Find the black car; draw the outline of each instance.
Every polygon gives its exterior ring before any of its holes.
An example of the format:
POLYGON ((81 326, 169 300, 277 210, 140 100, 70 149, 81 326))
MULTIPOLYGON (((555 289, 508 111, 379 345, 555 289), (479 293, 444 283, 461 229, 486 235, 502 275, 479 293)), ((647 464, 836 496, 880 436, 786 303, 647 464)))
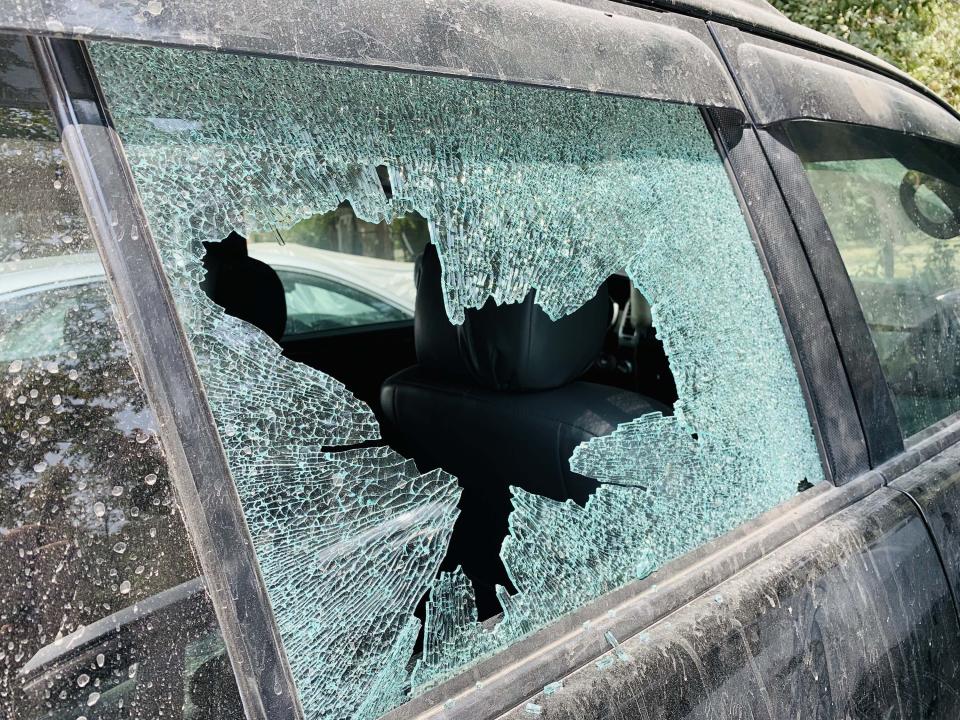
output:
POLYGON ((0 716, 14 720, 175 719, 321 720, 542 718, 829 719, 960 717, 960 115, 923 86, 877 59, 790 22, 761 0, 613 2, 602 0, 344 0, 328 3, 0 0, 0 716), (315 272, 350 282, 295 282, 270 258, 311 257, 315 272))

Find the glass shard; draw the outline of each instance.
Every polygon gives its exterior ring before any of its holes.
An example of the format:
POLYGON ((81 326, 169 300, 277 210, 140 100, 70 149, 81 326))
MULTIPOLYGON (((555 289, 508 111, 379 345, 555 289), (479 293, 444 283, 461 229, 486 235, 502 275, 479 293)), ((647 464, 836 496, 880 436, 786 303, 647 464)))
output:
MULTIPOLYGON (((673 416, 650 413, 618 427, 613 433, 579 445, 570 459, 571 470, 602 482, 585 506, 543 498, 515 488, 509 533, 500 555, 516 589, 499 622, 491 630, 452 615, 433 623, 425 639, 425 652, 414 673, 415 688, 421 691, 458 672, 467 660, 483 658, 610 590, 648 574, 658 566, 730 530, 794 495, 798 481, 819 482, 823 474, 796 373, 762 266, 723 167, 702 126, 684 125, 684 138, 666 159, 653 151, 642 162, 656 167, 666 204, 648 212, 642 223, 647 230, 624 264, 633 283, 652 303, 653 320, 671 363, 678 394, 673 416)), ((427 612, 447 607, 436 585, 427 612)))
POLYGON ((123 137, 139 146, 130 156, 137 177, 152 176, 138 187, 152 215, 191 225, 190 232, 212 241, 235 229, 241 234, 286 227, 348 201, 359 219, 375 223, 415 211, 427 219, 442 262, 447 309, 452 322, 462 322, 464 308, 479 308, 491 295, 499 304, 519 302, 535 287, 540 306, 554 319, 570 313, 594 295, 601 282, 625 266, 650 236, 656 237, 664 223, 655 219, 683 208, 682 168, 717 160, 696 107, 539 89, 225 55, 100 44, 95 53, 123 137), (392 197, 386 197, 377 166, 387 167, 392 197), (148 74, 125 75, 136 61, 148 74))
MULTIPOLYGON (((379 428, 371 410, 332 377, 281 356, 280 347, 258 328, 224 313, 203 291, 205 242, 222 240, 234 229, 286 227, 318 208, 335 207, 344 198, 335 179, 324 179, 321 158, 305 161, 306 130, 291 123, 284 128, 252 122, 245 130, 261 127, 260 137, 245 136, 227 100, 208 96, 209 107, 188 123, 159 122, 184 108, 151 110, 139 133, 125 132, 126 147, 171 286, 190 340, 244 510, 284 644, 307 717, 373 718, 404 700, 410 687, 408 665, 421 625, 412 613, 437 571, 455 519, 459 490, 453 477, 438 470, 421 476, 412 462, 384 447, 336 451, 338 447, 379 440, 379 428), (197 145, 158 142, 166 132, 192 135, 197 145), (301 148, 277 146, 277 139, 297 142, 301 148), (218 133, 203 141, 193 133, 218 133)), ((152 64, 164 57, 172 77, 198 71, 201 65, 191 53, 164 54, 150 49, 94 47, 107 86, 115 90, 117 76, 105 70, 131 62, 152 64), (177 58, 191 65, 177 69, 177 58)), ((386 201, 373 165, 365 170, 342 163, 340 185, 352 189, 349 199, 369 217, 383 217, 386 201)), ((173 97, 143 86, 149 97, 130 89, 113 107, 125 120, 137 103, 173 97)), ((235 65, 234 77, 247 73, 235 65)))

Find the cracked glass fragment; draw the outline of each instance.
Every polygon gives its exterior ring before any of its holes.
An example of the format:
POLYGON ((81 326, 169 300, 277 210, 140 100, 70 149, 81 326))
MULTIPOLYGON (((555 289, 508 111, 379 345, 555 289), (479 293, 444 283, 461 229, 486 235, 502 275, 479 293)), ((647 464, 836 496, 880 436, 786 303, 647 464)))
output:
POLYGON ((604 633, 604 637, 613 649, 616 655, 617 659, 624 663, 633 661, 633 657, 622 648, 619 642, 612 632, 608 631, 604 633))
MULTIPOLYGON (((500 551, 507 573, 517 590, 499 623, 489 630, 458 615, 433 620, 434 631, 425 636, 424 653, 413 674, 416 689, 425 689, 458 672, 467 656, 481 659, 597 597, 730 530, 794 495, 799 480, 815 483, 824 477, 792 360, 762 267, 721 162, 701 124, 685 126, 687 148, 680 147, 661 183, 674 184, 673 204, 648 218, 657 231, 639 245, 625 267, 633 283, 652 303, 653 320, 671 363, 678 395, 672 416, 650 413, 577 447, 569 461, 572 470, 602 483, 584 506, 547 499, 514 487, 510 531, 500 551), (472 644, 473 652, 464 653, 464 637, 472 644)), ((434 586, 427 614, 434 612, 443 583, 434 586)))
POLYGON ((278 622, 289 661, 303 693, 343 707, 357 700, 359 682, 366 698, 361 716, 372 718, 402 701, 407 663, 421 627, 411 613, 436 570, 456 514, 457 487, 450 476, 438 470, 420 475, 413 462, 384 447, 329 453, 296 446, 278 446, 254 461, 237 466, 238 486, 278 622))
POLYGON ((249 524, 307 717, 371 718, 597 597, 638 578, 793 495, 800 479, 815 482, 823 478, 807 413, 770 289, 726 173, 697 108, 666 103, 248 57, 95 43, 91 49, 201 372, 249 524), (359 219, 373 224, 416 213, 425 218, 440 260, 446 314, 455 324, 488 300, 516 304, 536 289, 535 301, 555 320, 577 310, 611 274, 623 271, 651 303, 654 324, 669 358, 679 395, 671 415, 649 413, 579 446, 570 459, 571 469, 600 483, 585 505, 550 499, 516 488, 501 557, 514 589, 496 588, 503 614, 495 624, 479 622, 472 582, 460 569, 436 574, 456 516, 457 482, 444 472, 420 474, 412 462, 383 447, 351 448, 381 438, 373 412, 333 377, 286 359, 266 333, 226 314, 202 292, 204 247, 236 233, 280 232, 305 219, 335 210, 346 201, 359 219), (428 591, 422 655, 412 661, 419 625, 413 609, 428 591))
MULTIPOLYGON (((459 492, 455 479, 440 470, 420 475, 413 462, 382 446, 348 450, 344 447, 379 440, 380 430, 371 410, 331 376, 282 357, 280 347, 262 330, 225 313, 203 291, 205 243, 224 239, 236 228, 248 231, 288 227, 315 209, 334 209, 342 198, 335 179, 324 180, 322 159, 300 164, 310 136, 305 128, 287 124, 289 146, 276 145, 280 128, 251 119, 246 129, 224 98, 206 97, 209 107, 193 124, 155 122, 176 111, 159 108, 128 128, 124 121, 136 110, 126 102, 162 102, 173 97, 149 85, 121 90, 122 101, 111 105, 119 115, 127 152, 198 367, 239 494, 286 651, 307 717, 372 718, 401 703, 409 692, 409 664, 421 627, 413 612, 436 573, 456 517, 459 492), (163 142, 167 133, 194 133, 195 143, 163 142)), ((156 63, 191 83, 210 56, 98 45, 92 49, 109 90, 137 78, 122 71, 130 64, 153 66, 152 80, 167 82, 156 63), (178 68, 177 58, 193 60, 190 68, 178 68)), ((350 197, 358 209, 386 201, 373 166, 364 171, 343 164, 341 184, 354 183, 361 193, 350 197), (364 199, 375 181, 378 198, 364 199)), ((258 79, 265 87, 275 83, 266 75, 258 79)))
POLYGON ((595 666, 598 670, 605 670, 609 668, 615 664, 616 660, 613 656, 607 655, 594 662, 595 666))
POLYGON ((543 691, 544 695, 548 696, 553 695, 557 693, 563 689, 563 680, 550 683, 543 687, 543 691))
MULTIPOLYGON (((594 295, 601 282, 626 265, 646 239, 662 232, 650 219, 684 209, 678 172, 716 158, 696 108, 655 102, 263 59, 100 44, 95 53, 124 137, 140 146, 131 156, 135 174, 151 173, 152 181, 138 186, 147 208, 193 224, 191 231, 204 240, 217 240, 222 232, 284 228, 348 201, 359 218, 376 223, 414 210, 431 222, 431 237, 441 256, 447 309, 452 322, 462 322, 465 308, 480 308, 489 296, 501 304, 520 302, 532 288, 538 288, 538 302, 553 319, 570 313, 594 295), (135 57, 143 61, 146 77, 121 75, 135 57), (387 198, 377 168, 386 167, 392 192, 387 198), (686 139, 691 131, 702 135, 693 146, 686 139), (172 149, 179 148, 175 163, 169 162, 172 149), (210 92, 196 92, 198 81, 210 92)), ((185 246, 174 256, 186 274, 185 246)))

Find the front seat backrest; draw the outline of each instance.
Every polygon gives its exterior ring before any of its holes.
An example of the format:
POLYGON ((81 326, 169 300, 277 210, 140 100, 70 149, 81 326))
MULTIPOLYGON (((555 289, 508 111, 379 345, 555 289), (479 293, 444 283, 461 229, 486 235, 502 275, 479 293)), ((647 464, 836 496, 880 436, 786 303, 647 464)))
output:
POLYGON ((207 274, 202 286, 207 295, 228 314, 257 326, 277 342, 282 338, 286 324, 286 305, 283 285, 275 270, 262 261, 249 257, 246 239, 234 231, 224 241, 203 243, 206 250, 203 261, 207 274))

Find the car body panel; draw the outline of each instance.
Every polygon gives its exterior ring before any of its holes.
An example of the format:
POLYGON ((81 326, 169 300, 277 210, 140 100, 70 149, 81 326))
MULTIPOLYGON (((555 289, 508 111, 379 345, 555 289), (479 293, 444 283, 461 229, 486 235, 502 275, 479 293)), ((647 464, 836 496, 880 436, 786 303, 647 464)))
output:
MULTIPOLYGON (((605 63, 605 82, 637 88, 649 79, 642 63, 630 67, 618 46, 611 45, 611 26, 604 17, 649 18, 647 8, 604 0, 514 0, 509 3, 470 3, 463 0, 388 2, 350 2, 304 8, 294 4, 279 7, 263 0, 223 3, 212 0, 172 8, 161 3, 143 6, 117 1, 78 4, 37 0, 3 0, 0 4, 0 29, 61 37, 110 39, 274 54, 504 79, 528 82, 535 78, 561 87, 616 91, 600 82, 594 66, 605 63), (424 62, 427 46, 398 52, 397 38, 414 37, 418 31, 445 44, 446 55, 437 67, 435 56, 424 62), (578 52, 545 51, 544 37, 563 38, 557 47, 578 52), (303 19, 326 10, 323 24, 317 23, 308 31, 303 19), (526 40, 531 30, 539 42, 529 47, 526 40), (623 70, 626 78, 616 79, 611 71, 623 70), (496 31, 486 34, 487 27, 496 24, 496 31), (584 30, 594 24, 602 31, 584 30)), ((723 22, 799 44, 870 67, 909 86, 948 108, 944 100, 897 68, 849 44, 793 22, 762 0, 649 0, 649 7, 723 22)), ((725 80, 710 90, 710 82, 717 80, 710 61, 708 73, 703 65, 686 78, 716 98, 717 88, 727 88, 725 80)), ((695 65, 695 54, 686 59, 695 65)))
POLYGON ((248 252, 250 256, 266 263, 277 270, 285 270, 311 274, 330 279, 372 295, 405 312, 412 318, 415 304, 414 263, 389 260, 324 250, 293 243, 280 244, 270 243, 248 243, 248 252))
MULTIPOLYGON (((879 365, 879 354, 831 232, 797 155, 775 124, 796 115, 871 126, 960 144, 960 122, 918 96, 898 104, 897 98, 859 86, 855 78, 838 93, 831 93, 828 82, 814 83, 802 72, 805 64, 853 76, 858 71, 830 58, 824 58, 727 27, 718 27, 715 33, 742 88, 749 112, 776 126, 758 131, 766 155, 799 232, 825 302, 856 400, 864 436, 870 449, 871 461, 891 487, 905 494, 917 507, 947 579, 954 606, 960 610, 960 538, 954 521, 960 511, 960 453, 956 448, 958 415, 948 417, 913 438, 902 439, 887 383, 879 365), (757 55, 748 63, 738 49, 753 42, 779 53, 793 53, 800 62, 794 67, 792 81, 781 68, 765 66, 757 55), (793 111, 782 112, 782 96, 790 94, 790 84, 802 85, 816 97, 808 103, 801 102, 802 93, 795 93, 789 102, 798 105, 793 111), (934 117, 923 118, 923 104, 927 104, 934 117)), ((917 310, 918 322, 926 313, 914 300, 908 308, 917 310)))
POLYGON ((763 0, 652 0, 651 4, 715 21, 760 35, 806 47, 825 55, 847 60, 859 66, 877 71, 922 94, 957 116, 957 111, 931 90, 895 66, 852 45, 793 21, 763 0))
POLYGON ((68 4, 56 9, 46 2, 0 2, 0 29, 74 37, 139 41, 163 45, 223 50, 524 83, 739 109, 740 101, 700 22, 678 15, 633 8, 607 3, 595 6, 551 0, 513 0, 509 2, 457 0, 425 1, 362 0, 304 5, 257 0, 229 3, 207 0, 181 4, 154 4, 151 10, 122 2, 68 4))
MULTIPOLYGON (((295 244, 279 245, 264 243, 251 243, 248 247, 249 255, 268 264, 275 269, 306 274, 334 281, 380 299, 401 310, 412 318, 415 304, 414 263, 385 260, 323 250, 295 244)), ((104 271, 98 255, 89 253, 71 256, 68 264, 63 256, 33 259, 0 264, 0 298, 5 299, 38 292, 81 284, 104 281, 104 271)))
POLYGON ((616 718, 706 720, 734 719, 839 718, 955 718, 960 712, 960 649, 957 616, 936 555, 922 521, 909 499, 891 489, 882 489, 832 517, 631 639, 620 637, 604 658, 563 678, 562 688, 538 694, 504 717, 520 720, 537 710, 550 719, 616 718))
POLYGON ((63 256, 58 256, 18 261, 0 264, 0 297, 5 299, 35 292, 103 280, 103 269, 98 256, 92 253, 81 253, 70 257, 70 262, 65 264, 63 256))
POLYGON ((789 120, 812 119, 870 125, 960 144, 960 120, 954 112, 931 101, 922 94, 874 71, 716 23, 711 23, 755 123, 766 126, 789 120))
POLYGON ((890 485, 911 497, 917 505, 935 541, 955 598, 960 598, 960 446, 952 445, 929 460, 924 473, 910 472, 892 481, 890 485))

